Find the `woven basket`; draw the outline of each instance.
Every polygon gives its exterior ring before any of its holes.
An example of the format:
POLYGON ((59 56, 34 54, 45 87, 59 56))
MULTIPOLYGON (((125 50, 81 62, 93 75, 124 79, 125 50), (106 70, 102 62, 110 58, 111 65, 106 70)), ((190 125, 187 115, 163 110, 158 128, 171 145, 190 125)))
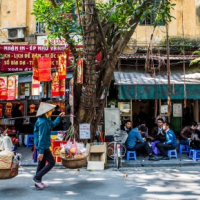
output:
POLYGON ((0 169, 0 180, 3 179, 9 179, 13 178, 18 175, 18 168, 14 168, 10 169, 0 169))
POLYGON ((80 158, 74 159, 76 158, 65 158, 61 157, 62 163, 62 165, 66 167, 66 168, 73 169, 82 168, 87 162, 87 155, 86 157, 80 158))

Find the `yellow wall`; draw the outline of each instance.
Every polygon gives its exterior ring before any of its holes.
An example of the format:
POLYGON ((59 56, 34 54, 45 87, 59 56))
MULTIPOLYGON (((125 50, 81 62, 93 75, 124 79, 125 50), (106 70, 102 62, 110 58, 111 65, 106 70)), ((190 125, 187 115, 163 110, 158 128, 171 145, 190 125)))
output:
MULTIPOLYGON (((172 0, 172 2, 176 3, 175 10, 172 10, 171 15, 175 17, 177 19, 173 19, 169 24, 169 36, 174 36, 182 37, 183 33, 182 28, 182 1, 183 1, 183 21, 184 33, 185 37, 191 39, 200 40, 200 0, 177 0, 172 0)), ((132 52, 133 51, 135 46, 145 46, 149 44, 150 36, 153 30, 153 27, 148 25, 139 25, 136 30, 129 43, 128 48, 124 51, 128 52, 132 52)), ((154 44, 157 44, 164 40, 166 35, 166 27, 164 26, 158 26, 155 31, 153 41, 154 44)))
MULTIPOLYGON (((171 14, 175 17, 169 25, 169 36, 182 36, 182 6, 181 2, 183 1, 184 25, 184 29, 185 37, 187 37, 200 40, 200 0, 173 0, 171 1, 177 4, 174 11, 173 9, 171 14)), ((33 15, 31 15, 33 2, 35 0, 0 0, 1 9, 0 19, 0 23, 1 28, 8 27, 29 26, 26 30, 26 37, 27 37, 26 41, 30 42, 30 35, 35 33, 35 19, 33 15)), ((127 47, 126 51, 130 51, 133 52, 134 46, 139 46, 148 44, 153 27, 151 26, 139 25, 136 30, 129 44, 129 50, 127 47)), ((160 26, 156 28, 154 36, 154 42, 158 43, 165 38, 165 26, 160 26)), ((0 36, 0 43, 4 42, 8 42, 6 38, 7 34, 7 30, 2 28, 0 36)), ((105 2, 106 0, 102 0, 105 2)))
POLYGON ((31 15, 32 9, 33 0, 1 0, 1 17, 0 15, 1 27, 2 31, 0 37, 0 42, 8 42, 7 37, 6 39, 7 34, 7 30, 2 28, 13 27, 28 26, 28 27, 25 34, 26 36, 27 37, 35 32, 35 20, 34 16, 31 15))

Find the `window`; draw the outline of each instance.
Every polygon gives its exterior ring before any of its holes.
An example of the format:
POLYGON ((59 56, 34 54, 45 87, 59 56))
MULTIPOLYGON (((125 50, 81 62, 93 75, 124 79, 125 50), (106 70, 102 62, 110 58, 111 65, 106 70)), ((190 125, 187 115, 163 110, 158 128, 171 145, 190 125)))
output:
POLYGON ((45 33, 45 25, 43 23, 37 22, 36 23, 36 33, 45 33))
MULTIPOLYGON (((148 17, 147 15, 145 19, 140 21, 140 25, 154 25, 155 20, 156 16, 156 14, 152 13, 153 14, 149 14, 148 17)), ((160 1, 162 0, 154 0, 154 4, 156 8, 157 7, 160 5, 160 1)), ((160 22, 159 20, 158 25, 165 25, 165 22, 161 21, 160 22)))

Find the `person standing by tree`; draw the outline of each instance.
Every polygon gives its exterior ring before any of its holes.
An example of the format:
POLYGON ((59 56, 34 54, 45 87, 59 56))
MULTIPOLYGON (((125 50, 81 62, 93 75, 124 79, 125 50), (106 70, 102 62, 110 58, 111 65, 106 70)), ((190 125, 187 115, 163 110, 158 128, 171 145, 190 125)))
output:
POLYGON ((45 174, 47 173, 54 167, 55 163, 53 156, 50 150, 49 149, 50 146, 51 130, 52 127, 56 127, 61 121, 61 117, 63 117, 65 113, 60 113, 58 117, 52 122, 50 119, 51 116, 53 111, 56 106, 48 103, 41 102, 36 116, 39 116, 36 122, 34 129, 34 143, 36 148, 39 152, 38 159, 38 165, 37 169, 36 174, 33 179, 34 182, 36 187, 43 188, 48 187, 48 184, 46 184, 42 183, 42 179, 45 174), (48 163, 46 166, 46 161, 48 161, 48 163))

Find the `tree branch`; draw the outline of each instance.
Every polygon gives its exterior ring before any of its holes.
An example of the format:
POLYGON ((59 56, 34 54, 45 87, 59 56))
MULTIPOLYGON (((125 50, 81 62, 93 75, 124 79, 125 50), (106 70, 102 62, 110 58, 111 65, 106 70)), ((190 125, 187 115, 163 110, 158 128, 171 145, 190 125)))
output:
POLYGON ((49 0, 52 4, 54 7, 55 8, 57 8, 57 3, 53 0, 49 0))

